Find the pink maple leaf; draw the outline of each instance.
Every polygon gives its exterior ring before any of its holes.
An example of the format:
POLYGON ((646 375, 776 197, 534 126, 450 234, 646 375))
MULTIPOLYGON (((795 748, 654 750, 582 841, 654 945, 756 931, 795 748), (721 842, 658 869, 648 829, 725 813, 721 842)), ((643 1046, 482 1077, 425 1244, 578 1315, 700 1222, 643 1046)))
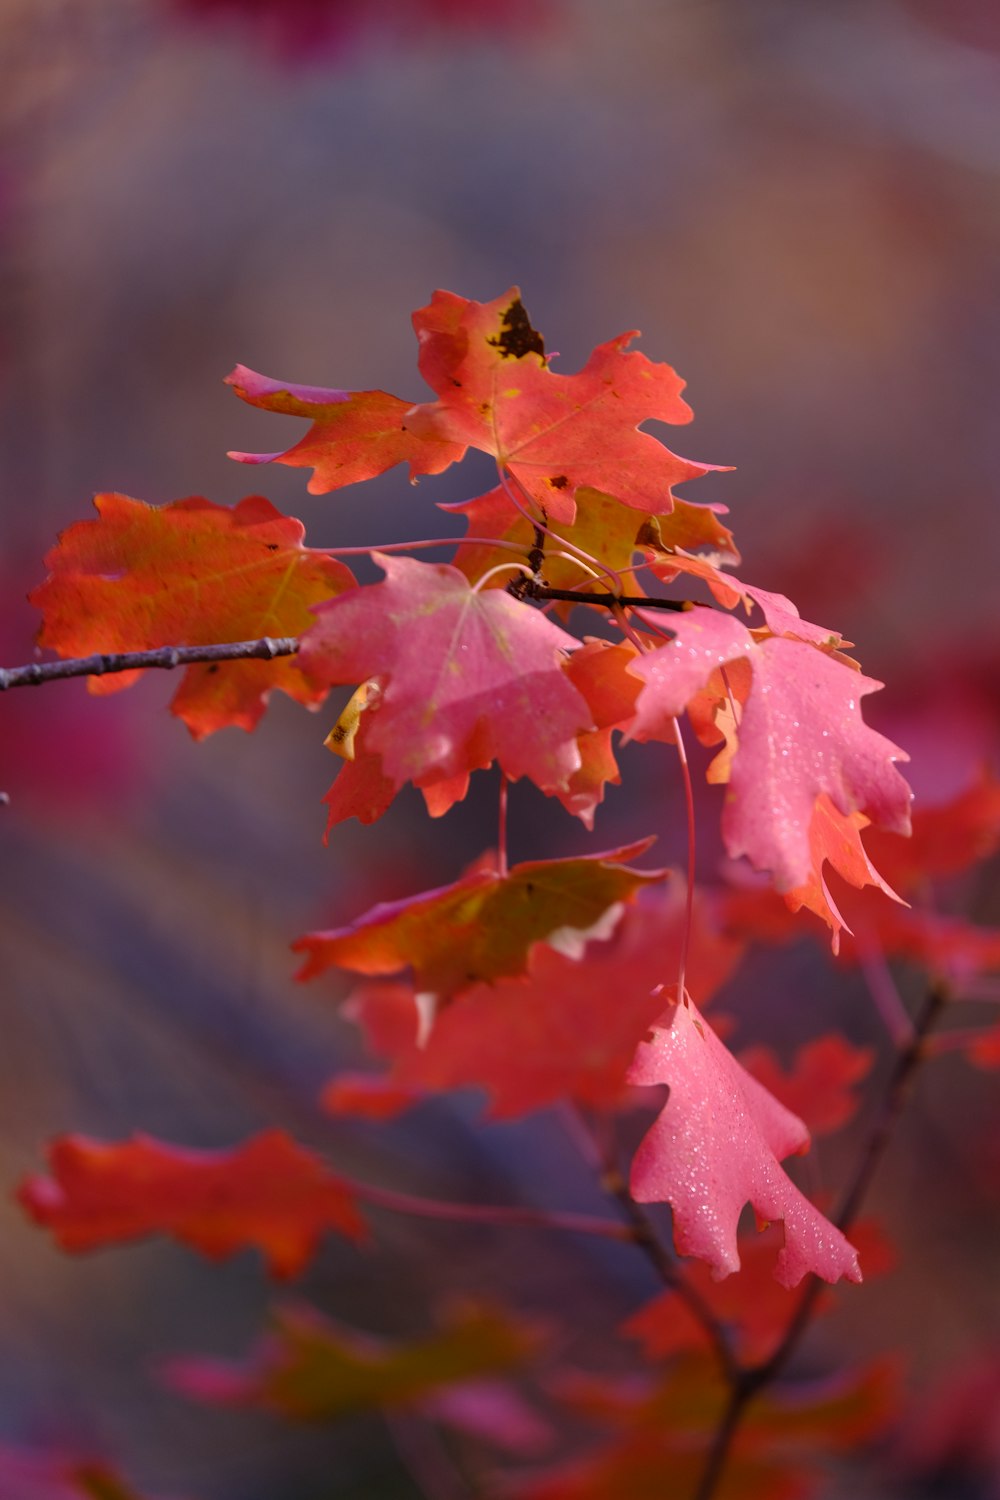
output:
POLYGON ((671 722, 719 669, 744 657, 750 664, 753 680, 738 722, 738 747, 732 761, 722 827, 727 851, 733 859, 745 854, 756 868, 772 871, 778 889, 784 891, 806 884, 813 873, 809 834, 817 800, 824 792, 844 816, 860 811, 879 826, 902 834, 909 831, 910 788, 892 762, 908 759, 904 751, 863 723, 859 700, 883 686, 808 642, 781 636, 758 641, 737 618, 699 606, 677 618, 674 641, 653 650, 629 668, 646 681, 629 734, 634 738, 671 738, 671 722))
POLYGON ((526 775, 545 791, 564 788, 582 763, 576 734, 594 727, 591 709, 561 667, 564 654, 582 644, 533 608, 500 591, 476 591, 455 567, 372 553, 387 575, 384 582, 352 590, 354 606, 345 610, 317 609, 318 622, 304 637, 296 662, 307 678, 318 685, 381 679, 381 697, 366 734, 367 749, 380 754, 383 774, 397 787, 410 779, 420 784, 488 766, 495 757, 512 780, 526 775))
POLYGON ((674 1215, 674 1237, 678 1252, 705 1260, 718 1280, 740 1269, 736 1230, 743 1206, 750 1201, 760 1222, 784 1221, 784 1245, 777 1258, 774 1274, 781 1284, 792 1288, 809 1271, 832 1283, 842 1278, 861 1281, 857 1254, 841 1232, 810 1203, 780 1168, 781 1159, 808 1148, 809 1134, 804 1124, 744 1070, 692 1004, 673 1004, 652 1029, 652 1038, 640 1045, 627 1080, 635 1086, 669 1085, 669 1100, 641 1143, 632 1165, 630 1187, 637 1202, 669 1202, 674 1215))

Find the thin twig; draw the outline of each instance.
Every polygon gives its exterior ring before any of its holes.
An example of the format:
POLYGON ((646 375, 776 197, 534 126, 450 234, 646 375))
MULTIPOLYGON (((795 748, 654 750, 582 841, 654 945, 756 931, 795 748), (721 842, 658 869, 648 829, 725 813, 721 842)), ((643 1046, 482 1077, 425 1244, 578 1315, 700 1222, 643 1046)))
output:
POLYGON ((585 1215, 517 1206, 458 1203, 420 1197, 348 1178, 343 1178, 349 1191, 360 1200, 393 1210, 422 1217, 464 1222, 558 1229, 630 1242, 636 1238, 631 1229, 617 1221, 585 1215))
POLYGON ((169 670, 197 663, 273 658, 295 654, 300 647, 297 637, 265 637, 254 640, 208 645, 164 647, 150 650, 99 654, 44 663, 33 663, 18 667, 0 670, 0 692, 15 687, 37 685, 54 680, 84 676, 98 676, 148 668, 169 670))
MULTIPOLYGON (((910 1094, 916 1072, 928 1053, 927 1038, 951 999, 949 987, 941 980, 933 982, 914 1022, 910 1039, 898 1052, 883 1103, 883 1107, 833 1222, 843 1232, 847 1232, 856 1218, 910 1094)), ((735 1377, 731 1377, 727 1404, 714 1437, 704 1471, 693 1500, 712 1500, 745 1410, 760 1389, 772 1382, 790 1360, 807 1328, 825 1283, 813 1275, 802 1293, 796 1309, 778 1346, 766 1360, 750 1367, 735 1367, 735 1377)))
POLYGON ((716 1355, 724 1377, 732 1384, 738 1379, 739 1370, 725 1329, 701 1295, 686 1279, 672 1254, 663 1243, 645 1210, 632 1196, 615 1160, 613 1139, 599 1139, 579 1108, 567 1107, 564 1113, 566 1126, 586 1162, 599 1177, 601 1186, 616 1202, 626 1222, 626 1236, 643 1251, 658 1276, 686 1305, 703 1330, 716 1355))
POLYGON ((738 1380, 730 1389, 725 1409, 714 1433, 706 1464, 693 1500, 711 1500, 726 1464, 746 1406, 754 1393, 742 1380, 738 1380))
POLYGON ((602 1175, 602 1186, 616 1201, 631 1230, 630 1238, 642 1250, 662 1281, 687 1307, 701 1327, 715 1354, 725 1379, 734 1387, 739 1380, 740 1370, 732 1351, 726 1330, 702 1296, 684 1276, 670 1252, 663 1243, 644 1209, 632 1196, 625 1180, 615 1166, 608 1164, 602 1175))

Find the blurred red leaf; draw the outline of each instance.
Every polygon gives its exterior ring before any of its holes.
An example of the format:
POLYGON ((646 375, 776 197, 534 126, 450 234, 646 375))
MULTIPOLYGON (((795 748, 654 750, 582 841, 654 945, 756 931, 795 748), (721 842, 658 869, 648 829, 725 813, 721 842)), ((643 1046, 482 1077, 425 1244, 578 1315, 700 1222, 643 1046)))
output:
POLYGON ((739 1053, 739 1064, 787 1108, 802 1118, 813 1135, 834 1132, 852 1118, 858 1106, 853 1087, 867 1076, 875 1060, 875 1051, 869 1048, 856 1048, 837 1033, 829 1033, 806 1044, 797 1051, 790 1069, 786 1073, 772 1049, 756 1045, 739 1053))
MULTIPOLYGON (((627 1091, 625 1076, 639 1041, 663 1007, 662 985, 677 971, 687 902, 679 878, 662 896, 658 892, 629 906, 611 941, 591 941, 577 960, 539 944, 530 954, 526 976, 468 988, 438 1014, 428 1037, 422 1036, 412 989, 399 985, 368 985, 353 995, 346 1008, 359 1021, 375 1054, 393 1060, 392 1073, 374 1095, 388 1111, 413 1101, 419 1094, 470 1086, 487 1091, 490 1118, 514 1118, 566 1098, 596 1106, 620 1105, 627 1091)), ((707 995, 725 979, 739 960, 740 946, 725 942, 716 926, 711 903, 696 891, 686 971, 707 995)), ((323 1098, 337 1113, 369 1114, 369 1103, 363 1093, 352 1101, 352 1077, 343 1085, 335 1078, 323 1098)))
MULTIPOLYGON (((541 1475, 515 1490, 518 1500, 649 1500, 696 1493, 706 1471, 706 1456, 725 1398, 715 1364, 702 1352, 677 1359, 662 1377, 629 1386, 592 1376, 563 1384, 566 1398, 590 1420, 610 1425, 615 1435, 601 1448, 541 1475)), ((811 1492, 831 1453, 847 1449, 883 1430, 896 1405, 896 1375, 893 1366, 883 1362, 831 1378, 766 1389, 747 1410, 733 1440, 726 1467, 725 1500, 794 1500, 811 1492)))
MULTIPOLYGON (((741 1264, 739 1272, 718 1282, 705 1262, 694 1262, 686 1271, 686 1278, 734 1340, 737 1357, 746 1364, 762 1361, 776 1348, 798 1304, 796 1298, 774 1276, 774 1262, 783 1242, 781 1225, 772 1225, 761 1233, 743 1237, 739 1245, 741 1264)), ((706 1334, 684 1301, 669 1288, 638 1309, 624 1324, 621 1331, 640 1342, 648 1359, 666 1358, 684 1350, 703 1350, 706 1334)), ((851 1228, 852 1239, 865 1273, 866 1282, 896 1265, 896 1257, 881 1231, 871 1221, 863 1221, 851 1228)), ((828 1311, 834 1305, 834 1292, 824 1290, 814 1307, 814 1314, 828 1311)))
POLYGON ((213 1259, 222 1259, 248 1246, 259 1248, 273 1277, 295 1277, 313 1255, 324 1232, 332 1229, 356 1241, 367 1233, 349 1187, 318 1158, 278 1130, 270 1130, 230 1150, 198 1151, 172 1146, 141 1135, 121 1144, 104 1144, 80 1136, 59 1138, 49 1149, 51 1176, 25 1179, 17 1198, 36 1222, 51 1230, 62 1249, 76 1253, 164 1232, 213 1259))

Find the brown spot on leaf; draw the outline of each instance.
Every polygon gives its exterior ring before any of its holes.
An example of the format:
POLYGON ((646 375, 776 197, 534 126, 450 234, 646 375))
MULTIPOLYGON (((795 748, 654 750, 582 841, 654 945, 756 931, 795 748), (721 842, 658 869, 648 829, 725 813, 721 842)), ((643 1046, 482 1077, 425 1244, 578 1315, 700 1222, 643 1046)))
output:
POLYGON ((549 479, 548 482, 553 488, 560 490, 565 489, 569 482, 567 476, 563 475, 559 475, 549 479))
POLYGON ((498 349, 503 357, 519 359, 530 353, 534 353, 544 359, 544 343, 542 337, 532 326, 523 303, 519 297, 505 310, 502 320, 502 331, 498 338, 486 340, 498 349))

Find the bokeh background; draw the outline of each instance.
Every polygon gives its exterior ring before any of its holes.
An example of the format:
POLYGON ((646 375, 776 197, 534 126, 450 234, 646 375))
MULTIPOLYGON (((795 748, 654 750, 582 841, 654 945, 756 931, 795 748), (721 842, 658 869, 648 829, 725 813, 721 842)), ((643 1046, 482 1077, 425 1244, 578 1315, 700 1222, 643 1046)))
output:
MULTIPOLYGON (((997 381, 1000 362, 1000 14, 992 0, 378 0, 0 0, 0 661, 31 660, 36 619, 24 599, 59 528, 90 513, 91 493, 115 488, 156 503, 198 493, 225 504, 257 489, 306 522, 313 545, 347 545, 442 533, 434 502, 468 498, 489 482, 486 461, 410 488, 399 470, 352 492, 310 498, 302 470, 239 468, 224 450, 281 448, 298 425, 243 408, 220 383, 235 361, 298 382, 422 396, 408 316, 438 285, 485 301, 517 281, 562 370, 576 369, 594 345, 638 324, 645 352, 684 374, 697 419, 671 445, 736 472, 704 478, 688 495, 728 504, 749 577, 856 640, 865 670, 891 683, 874 717, 905 744, 924 746, 915 779, 929 796, 955 786, 995 750, 1000 659, 997 381)), ((406 796, 373 831, 346 824, 323 849, 321 798, 335 769, 321 743, 330 722, 277 701, 253 738, 232 730, 197 748, 164 710, 171 686, 164 677, 97 704, 74 682, 0 700, 0 985, 0 1167, 5 1190, 40 1165, 44 1140, 64 1129, 117 1138, 138 1128, 192 1145, 220 1145, 277 1121, 357 1171, 444 1196, 522 1197, 595 1210, 590 1180, 560 1132, 531 1124, 476 1131, 474 1100, 432 1106, 387 1132, 325 1123, 314 1101, 325 1076, 359 1051, 336 1017, 336 988, 295 988, 287 942, 308 927, 349 920, 372 902, 453 878, 491 835, 492 787, 434 826, 406 796)), ((375 1418, 332 1434, 202 1412, 159 1388, 149 1366, 160 1354, 246 1348, 273 1298, 252 1255, 221 1271, 162 1244, 68 1262, 7 1205, 0 1209, 0 1440, 109 1452, 148 1490, 213 1500, 343 1500, 424 1493, 375 1418)), ((906 1241, 907 1268, 822 1334, 812 1356, 905 1343, 916 1388, 971 1357, 1000 1332, 995 1274, 1000 1123, 989 1080, 950 1058, 927 1078, 881 1184, 881 1209, 906 1241)), ((331 1244, 302 1289, 336 1315, 386 1333, 420 1329, 438 1292, 493 1284, 528 1311, 571 1308, 575 1356, 654 1288, 624 1253, 393 1222, 370 1259, 331 1244)), ((832 1012, 858 1040, 878 1029, 861 983, 831 979, 808 943, 752 966, 733 1002, 762 1030, 801 1040, 832 1012)), ((598 821, 598 848, 648 832, 650 796, 661 794, 662 850, 677 856, 676 794, 656 765, 626 756, 637 792, 612 796, 598 821)), ((524 792, 511 810, 514 858, 587 848, 583 833, 524 792)), ((844 1494, 933 1493, 869 1468, 844 1478, 844 1494)), ((994 884, 981 877, 963 896, 981 918, 998 917, 994 884)), ((933 1494, 987 1494, 985 1478, 933 1494)), ((836 1181, 836 1148, 813 1169, 836 1181)))

